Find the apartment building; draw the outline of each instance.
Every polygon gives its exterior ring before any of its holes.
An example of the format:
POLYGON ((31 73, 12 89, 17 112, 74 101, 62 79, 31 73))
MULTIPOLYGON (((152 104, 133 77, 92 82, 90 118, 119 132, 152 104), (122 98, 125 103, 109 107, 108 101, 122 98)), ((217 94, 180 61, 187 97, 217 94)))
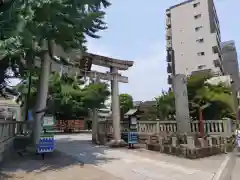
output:
POLYGON ((231 41, 222 42, 221 44, 221 48, 223 60, 222 66, 223 65, 224 74, 229 75, 231 75, 230 76, 232 80, 232 91, 234 99, 234 106, 236 110, 237 113, 240 102, 240 83, 239 66, 238 61, 236 48, 235 43, 232 39, 231 41))
POLYGON ((222 66, 221 45, 221 36, 218 17, 216 11, 213 0, 189 0, 178 4, 171 7, 166 10, 166 39, 167 61, 167 72, 169 73, 168 80, 168 84, 172 84, 172 76, 176 74, 181 74, 190 75, 192 72, 209 70, 217 74, 222 74, 223 72, 222 66))
POLYGON ((223 64, 222 62, 224 74, 229 75, 230 75, 231 78, 233 82, 234 88, 239 91, 240 89, 240 81, 239 70, 239 66, 238 61, 236 48, 235 43, 232 39, 231 41, 222 42, 221 44, 221 48, 222 54, 223 64))

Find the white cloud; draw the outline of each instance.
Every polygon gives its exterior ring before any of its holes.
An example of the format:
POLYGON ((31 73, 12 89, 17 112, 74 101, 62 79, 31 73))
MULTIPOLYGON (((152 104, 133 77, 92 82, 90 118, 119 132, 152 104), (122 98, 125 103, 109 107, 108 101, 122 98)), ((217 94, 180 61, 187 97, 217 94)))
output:
MULTIPOLYGON (((155 97, 161 94, 162 89, 167 89, 167 83, 166 60, 166 56, 165 49, 162 42, 162 44, 151 45, 151 49, 147 55, 139 57, 134 60, 134 65, 129 70, 125 72, 120 72, 124 75, 129 77, 129 84, 120 84, 120 93, 128 93, 132 95, 135 100, 151 100, 155 97)), ((101 46, 95 46, 89 42, 88 46, 89 52, 100 54, 106 56, 111 56, 111 49, 101 46)), ((93 69, 104 72, 108 71, 108 68, 98 67, 94 66, 93 69)))

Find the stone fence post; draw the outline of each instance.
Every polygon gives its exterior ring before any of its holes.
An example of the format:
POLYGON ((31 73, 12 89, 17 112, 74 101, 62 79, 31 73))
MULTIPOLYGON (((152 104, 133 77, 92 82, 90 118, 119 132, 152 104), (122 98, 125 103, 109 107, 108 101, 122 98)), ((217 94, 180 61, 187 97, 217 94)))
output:
POLYGON ((160 122, 158 120, 156 123, 156 133, 159 134, 160 132, 160 122))
POLYGON ((230 137, 233 133, 233 131, 232 120, 230 119, 227 119, 223 120, 223 128, 224 134, 226 137, 230 137))

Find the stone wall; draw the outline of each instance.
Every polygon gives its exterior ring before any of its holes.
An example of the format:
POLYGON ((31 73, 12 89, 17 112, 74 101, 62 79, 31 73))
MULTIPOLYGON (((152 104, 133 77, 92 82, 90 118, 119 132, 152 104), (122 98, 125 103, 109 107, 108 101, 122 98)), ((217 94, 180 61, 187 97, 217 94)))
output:
POLYGON ((0 142, 0 164, 4 158, 12 154, 10 153, 14 151, 12 151, 13 149, 14 137, 10 137, 12 138, 9 138, 5 140, 0 142))
POLYGON ((234 136, 228 137, 229 138, 219 136, 217 137, 206 137, 200 138, 197 136, 189 136, 185 135, 173 136, 158 136, 154 135, 156 136, 149 136, 148 140, 147 141, 147 149, 150 150, 177 156, 193 159, 201 158, 228 152, 232 151, 235 146, 235 138, 234 136))

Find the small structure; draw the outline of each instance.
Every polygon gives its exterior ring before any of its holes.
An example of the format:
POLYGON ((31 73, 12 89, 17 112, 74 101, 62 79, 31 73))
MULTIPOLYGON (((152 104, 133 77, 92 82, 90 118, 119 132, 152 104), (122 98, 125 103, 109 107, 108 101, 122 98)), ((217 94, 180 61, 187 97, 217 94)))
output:
MULTIPOLYGON (((127 140, 129 147, 129 148, 133 148, 134 143, 135 144, 137 144, 138 139, 137 130, 137 122, 138 118, 137 113, 138 113, 138 109, 130 109, 124 116, 124 120, 125 118, 127 122, 125 123, 124 121, 124 124, 126 124, 128 129, 127 136, 127 140)), ((126 142, 126 133, 123 132, 123 138, 126 142)))
POLYGON ((138 101, 140 102, 134 102, 134 108, 138 109, 137 116, 138 114, 138 119, 142 121, 147 120, 153 120, 157 119, 155 112, 156 101, 146 101, 142 102, 138 101))
POLYGON ((111 109, 99 109, 98 112, 98 120, 99 122, 104 121, 106 121, 111 120, 112 116, 112 114, 110 110, 111 109))

